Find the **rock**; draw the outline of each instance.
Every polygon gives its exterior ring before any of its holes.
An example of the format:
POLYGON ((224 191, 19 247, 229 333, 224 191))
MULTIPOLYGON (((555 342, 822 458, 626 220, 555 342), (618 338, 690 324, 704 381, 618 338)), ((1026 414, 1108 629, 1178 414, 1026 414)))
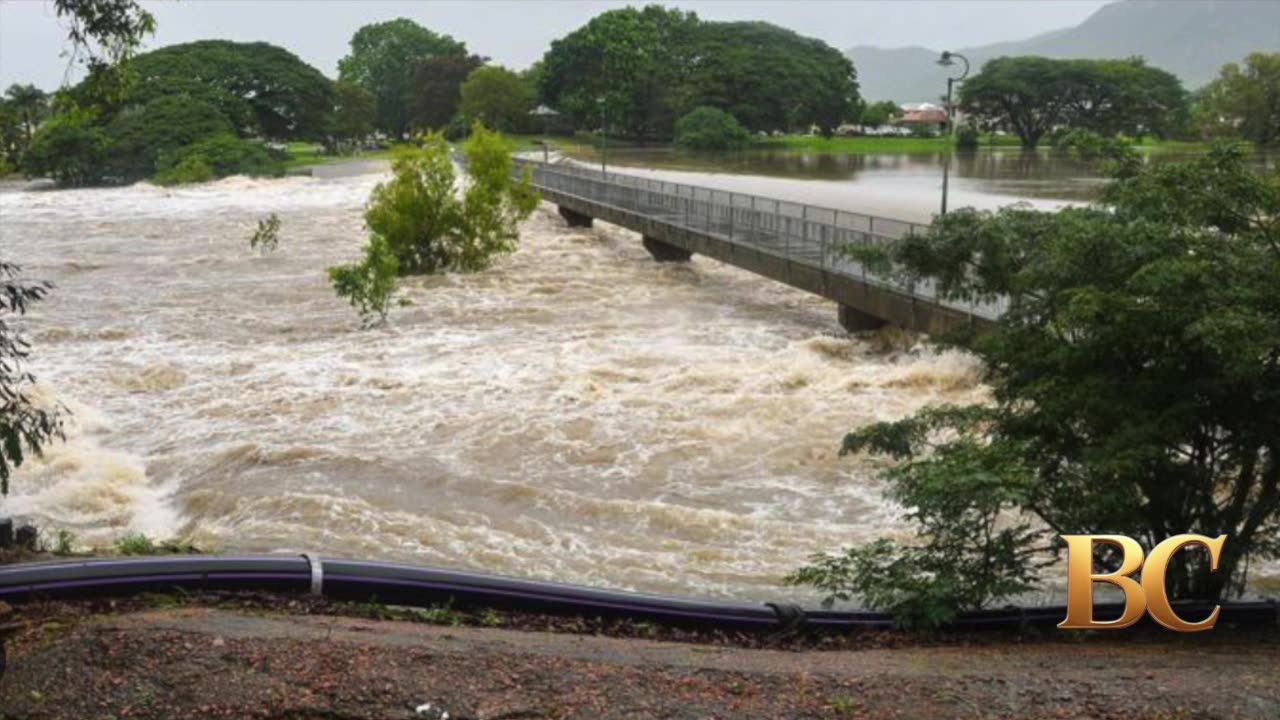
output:
POLYGON ((36 527, 28 524, 18 527, 14 536, 14 542, 16 547, 32 551, 37 550, 38 532, 36 527))

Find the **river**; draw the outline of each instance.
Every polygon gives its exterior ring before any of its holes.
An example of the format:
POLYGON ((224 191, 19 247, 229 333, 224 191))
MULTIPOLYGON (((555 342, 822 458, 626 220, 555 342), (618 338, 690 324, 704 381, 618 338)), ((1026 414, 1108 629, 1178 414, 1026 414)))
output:
POLYGON ((872 422, 900 418, 930 403, 979 401, 985 394, 972 358, 912 345, 891 333, 852 338, 839 329, 831 303, 701 257, 688 264, 655 265, 632 233, 611 226, 571 231, 547 204, 522 225, 520 250, 481 274, 409 279, 389 326, 362 331, 354 312, 327 286, 325 267, 357 258, 364 240, 361 207, 380 175, 328 171, 329 178, 234 179, 170 190, 149 185, 61 192, 7 186, 0 194, 0 247, 33 278, 53 280, 57 288, 22 322, 36 351, 29 368, 39 377, 38 397, 71 410, 68 440, 19 470, 0 511, 75 532, 82 545, 107 544, 128 531, 178 539, 221 551, 282 551, 396 560, 619 588, 748 599, 817 599, 780 581, 811 553, 909 531, 900 509, 883 497, 875 460, 836 457, 843 432, 872 422), (247 247, 256 220, 273 211, 282 219, 280 248, 264 257, 247 247))
POLYGON ((654 265, 631 232, 613 228, 571 230, 545 205, 522 226, 522 249, 485 273, 407 280, 406 299, 386 328, 361 331, 354 312, 327 287, 325 267, 357 257, 363 240, 361 208, 379 174, 326 179, 226 180, 202 186, 0 193, 4 253, 22 263, 29 277, 52 280, 57 289, 26 318, 41 395, 67 404, 74 420, 68 441, 19 471, 0 510, 75 532, 83 544, 106 543, 136 530, 226 551, 300 551, 412 561, 623 588, 757 598, 779 596, 780 578, 812 552, 872 538, 899 527, 899 510, 883 499, 870 462, 835 457, 843 431, 876 420, 898 418, 932 401, 968 401, 983 395, 972 360, 844 335, 830 303, 702 258, 688 265, 654 265), (253 224, 271 211, 282 217, 280 250, 262 257, 247 247, 253 224))

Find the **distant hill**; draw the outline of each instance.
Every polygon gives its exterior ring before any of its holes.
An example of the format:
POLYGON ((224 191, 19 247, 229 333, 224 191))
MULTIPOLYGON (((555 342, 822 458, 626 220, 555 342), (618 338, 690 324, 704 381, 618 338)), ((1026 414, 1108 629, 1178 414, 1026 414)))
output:
MULTIPOLYGON (((1178 75, 1188 89, 1196 89, 1213 79, 1224 63, 1238 61, 1251 51, 1280 52, 1280 2, 1270 0, 1125 0, 1104 6, 1079 25, 1038 35, 1029 39, 961 49, 977 71, 986 60, 1005 55, 1040 55, 1059 58, 1104 58, 1145 57, 1149 63, 1178 75)), ((944 91, 949 70, 935 65, 941 51, 918 47, 887 49, 860 45, 845 52, 856 66, 863 97, 869 100, 893 100, 901 103, 937 100, 944 91)))

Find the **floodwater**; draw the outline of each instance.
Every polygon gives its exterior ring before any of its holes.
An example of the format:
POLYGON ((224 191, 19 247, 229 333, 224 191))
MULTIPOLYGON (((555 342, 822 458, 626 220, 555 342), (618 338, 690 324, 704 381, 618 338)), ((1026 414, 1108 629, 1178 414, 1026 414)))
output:
POLYGON ((0 193, 4 253, 57 288, 25 321, 41 400, 63 402, 73 413, 68 440, 20 470, 0 511, 75 532, 83 544, 103 544, 134 530, 228 551, 297 551, 406 561, 621 588, 745 598, 810 598, 780 581, 811 553, 902 531, 901 510, 882 497, 873 461, 836 457, 843 432, 874 421, 899 418, 933 401, 969 402, 985 394, 971 358, 842 333, 831 303, 703 258, 686 265, 655 265, 632 233, 614 227, 568 230, 551 206, 543 206, 522 226, 521 249, 484 273, 407 280, 406 301, 384 329, 360 330, 356 314, 328 288, 325 267, 356 258, 364 241, 361 208, 380 174, 330 178, 234 179, 178 189, 152 187, 0 193), (282 219, 280 248, 263 257, 247 247, 255 221, 273 211, 282 219))
MULTIPOLYGON (((664 148, 625 148, 608 150, 607 161, 611 170, 647 175, 673 181, 916 222, 928 223, 941 207, 944 164, 948 175, 948 208, 971 207, 989 210, 1017 203, 1046 210, 1090 202, 1105 181, 1103 161, 1082 161, 1045 152, 1024 153, 1017 149, 984 149, 972 152, 899 154, 855 154, 760 150, 726 153, 686 153, 664 148)), ((573 160, 598 168, 601 157, 589 146, 577 145, 567 148, 573 160)), ((1150 163, 1191 158, 1187 153, 1161 152, 1148 155, 1150 163)), ((1258 154, 1253 161, 1260 165, 1274 160, 1258 154)))
MULTIPOLYGON (((688 264, 655 265, 632 233, 609 225, 570 230, 547 204, 522 225, 520 250, 484 273, 406 280, 404 302, 386 327, 362 331, 354 312, 327 285, 325 268, 357 258, 364 240, 361 209, 386 164, 320 168, 315 178, 222 181, 172 190, 152 186, 68 191, 0 187, 0 249, 32 278, 53 280, 55 292, 22 322, 36 350, 29 367, 40 379, 35 395, 71 410, 68 440, 19 470, 0 511, 77 533, 81 545, 106 544, 131 531, 221 550, 299 552, 395 560, 618 588, 708 596, 816 602, 815 594, 780 584, 810 553, 911 532, 901 509, 884 497, 876 460, 836 456, 843 432, 872 422, 901 418, 930 403, 984 400, 977 364, 967 356, 915 346, 889 334, 851 338, 838 327, 831 303, 701 257, 688 264), (247 247, 256 221, 274 211, 282 220, 280 249, 263 257, 247 247)), ((628 170, 897 217, 927 219, 933 205, 931 165, 906 158, 843 161, 785 178, 689 168, 628 170)), ((967 179, 961 164, 953 198, 1054 200, 1018 190, 1019 178, 967 179)), ((1280 570, 1274 563, 1260 572, 1272 588, 1280 570)))

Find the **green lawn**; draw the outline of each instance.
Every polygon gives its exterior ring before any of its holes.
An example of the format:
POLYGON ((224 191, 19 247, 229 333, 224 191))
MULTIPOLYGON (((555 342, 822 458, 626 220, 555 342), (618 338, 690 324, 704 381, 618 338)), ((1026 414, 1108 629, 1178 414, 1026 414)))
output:
POLYGON ((286 170, 290 171, 300 168, 356 160, 360 161, 382 159, 389 159, 398 148, 394 147, 384 150, 362 152, 358 155, 326 155, 319 144, 310 142, 290 142, 287 148, 288 158, 285 163, 286 170))

